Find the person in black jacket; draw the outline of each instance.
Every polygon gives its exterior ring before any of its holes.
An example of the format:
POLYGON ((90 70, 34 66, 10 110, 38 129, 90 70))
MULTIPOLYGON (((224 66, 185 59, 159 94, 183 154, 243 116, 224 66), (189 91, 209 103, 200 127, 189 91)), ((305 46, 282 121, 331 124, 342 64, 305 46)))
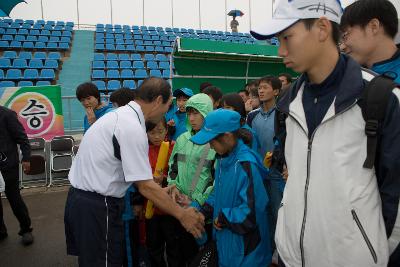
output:
MULTIPOLYGON (((20 194, 19 187, 19 154, 17 144, 19 144, 22 152, 22 162, 23 170, 27 173, 30 169, 30 153, 31 155, 30 145, 27 136, 23 127, 19 121, 16 113, 10 109, 0 106, 0 152, 2 160, 0 162, 0 170, 5 182, 5 193, 13 212, 20 224, 20 231, 19 233, 22 237, 22 243, 25 245, 29 245, 33 243, 31 220, 29 216, 28 210, 20 194)), ((4 239, 8 236, 6 227, 3 218, 3 208, 0 200, 0 241, 4 239)))

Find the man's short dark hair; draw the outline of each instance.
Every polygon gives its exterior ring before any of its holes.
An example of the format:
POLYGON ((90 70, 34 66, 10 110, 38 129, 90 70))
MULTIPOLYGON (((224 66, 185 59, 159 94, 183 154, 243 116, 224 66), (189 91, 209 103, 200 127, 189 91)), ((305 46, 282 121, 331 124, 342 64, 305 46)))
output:
POLYGON ((128 88, 120 88, 112 93, 110 96, 110 102, 115 103, 120 107, 125 105, 134 100, 135 98, 135 90, 132 90, 128 88))
MULTIPOLYGON (((340 29, 339 25, 335 22, 330 21, 332 26, 332 38, 335 44, 338 45, 340 40, 340 29)), ((303 19, 301 20, 304 24, 307 30, 310 30, 314 24, 318 19, 316 18, 310 18, 308 19, 303 19)))
POLYGON ((390 1, 386 0, 358 0, 345 8, 344 12, 341 18, 340 28, 345 31, 347 27, 358 26, 363 28, 374 18, 378 20, 382 25, 386 34, 392 38, 394 38, 398 31, 398 17, 396 9, 394 5, 390 1))
POLYGON ((242 89, 238 91, 238 95, 240 93, 245 93, 247 97, 248 95, 249 97, 249 92, 247 90, 243 89, 242 89))
POLYGON ((200 93, 203 93, 204 89, 210 86, 212 86, 212 84, 208 82, 203 82, 202 84, 201 82, 199 89, 200 93))
POLYGON ((86 82, 79 85, 76 90, 76 96, 79 101, 90 96, 92 96, 96 98, 99 102, 100 104, 100 93, 97 87, 94 83, 88 82, 86 82))
POLYGON ((219 101, 222 98, 223 94, 220 88, 219 88, 215 86, 208 86, 208 87, 204 89, 203 93, 204 93, 212 97, 214 101, 215 102, 219 101))
POLYGON ((261 78, 260 77, 258 85, 263 82, 270 84, 274 91, 275 90, 280 90, 282 86, 282 84, 281 82, 277 77, 273 76, 265 76, 261 78))
POLYGON ((150 77, 152 78, 145 79, 143 82, 135 92, 135 98, 140 99, 148 103, 150 103, 154 101, 158 96, 162 96, 163 102, 164 104, 167 103, 171 96, 171 87, 169 83, 165 80, 164 79, 155 77, 150 77))
POLYGON ((291 77, 293 76, 288 73, 281 73, 277 76, 280 77, 285 77, 288 83, 292 83, 292 79, 294 79, 291 77))

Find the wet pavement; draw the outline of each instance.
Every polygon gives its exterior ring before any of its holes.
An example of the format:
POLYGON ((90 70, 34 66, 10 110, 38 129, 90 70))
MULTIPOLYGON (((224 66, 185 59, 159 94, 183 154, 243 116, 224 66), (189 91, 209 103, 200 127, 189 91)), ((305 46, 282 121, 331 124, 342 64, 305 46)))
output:
POLYGON ((3 198, 2 200, 4 212, 4 218, 8 231, 8 237, 4 240, 0 242, 0 267, 24 267, 65 266, 71 267, 78 266, 76 258, 71 256, 66 256, 66 250, 63 219, 65 203, 69 187, 54 187, 49 189, 45 188, 24 189, 21 191, 25 202, 28 208, 32 221, 33 233, 35 240, 31 246, 25 247, 22 245, 20 236, 18 236, 19 226, 17 219, 14 216, 7 200, 3 198))

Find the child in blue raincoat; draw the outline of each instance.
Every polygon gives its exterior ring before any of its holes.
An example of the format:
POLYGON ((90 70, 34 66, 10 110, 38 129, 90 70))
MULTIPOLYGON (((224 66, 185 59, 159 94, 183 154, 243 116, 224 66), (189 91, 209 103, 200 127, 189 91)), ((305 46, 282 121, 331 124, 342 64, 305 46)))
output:
POLYGON ((241 135, 240 115, 235 111, 220 109, 208 114, 201 130, 190 139, 193 143, 201 145, 208 143, 219 155, 216 168, 214 191, 210 195, 206 202, 200 209, 206 219, 212 218, 214 226, 213 233, 213 239, 216 243, 218 254, 219 267, 233 267, 237 266, 246 267, 270 266, 272 256, 269 233, 267 212, 268 196, 263 183, 263 178, 267 173, 258 155, 242 142, 241 135))

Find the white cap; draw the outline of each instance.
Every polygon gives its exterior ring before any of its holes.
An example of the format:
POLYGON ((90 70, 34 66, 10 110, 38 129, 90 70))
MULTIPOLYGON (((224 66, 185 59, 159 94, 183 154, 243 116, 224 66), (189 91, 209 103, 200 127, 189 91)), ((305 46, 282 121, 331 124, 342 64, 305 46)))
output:
POLYGON ((254 38, 261 40, 264 40, 272 37, 277 34, 287 29, 301 19, 317 18, 324 17, 339 24, 343 10, 340 0, 279 0, 274 11, 272 19, 265 22, 264 26, 250 31, 254 38))

